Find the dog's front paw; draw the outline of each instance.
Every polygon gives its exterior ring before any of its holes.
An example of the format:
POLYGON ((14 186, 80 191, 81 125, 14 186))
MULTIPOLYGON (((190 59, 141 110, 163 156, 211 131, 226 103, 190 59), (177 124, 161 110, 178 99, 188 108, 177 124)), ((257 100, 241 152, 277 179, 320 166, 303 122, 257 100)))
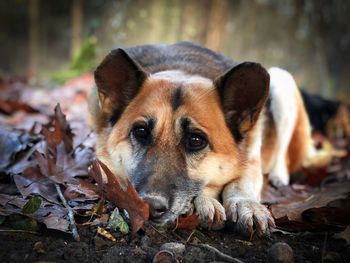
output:
POLYGON ((273 186, 279 188, 277 187, 285 186, 289 184, 289 174, 287 168, 285 164, 280 164, 282 165, 277 165, 270 172, 268 177, 270 182, 273 186))
POLYGON ((194 204, 196 212, 197 215, 201 223, 201 226, 207 228, 215 230, 221 229, 225 226, 226 216, 224 207, 220 204, 220 202, 213 198, 203 196, 199 196, 194 199, 194 204))
POLYGON ((228 220, 232 220, 235 224, 236 230, 240 233, 244 235, 248 236, 252 235, 255 231, 260 235, 264 235, 269 234, 269 227, 275 227, 274 219, 272 218, 271 214, 265 206, 254 200, 242 198, 229 198, 224 204, 228 220))
POLYGON ((289 183, 289 177, 283 176, 279 176, 274 174, 270 174, 269 176, 269 180, 272 185, 273 186, 277 188, 288 185, 289 183))

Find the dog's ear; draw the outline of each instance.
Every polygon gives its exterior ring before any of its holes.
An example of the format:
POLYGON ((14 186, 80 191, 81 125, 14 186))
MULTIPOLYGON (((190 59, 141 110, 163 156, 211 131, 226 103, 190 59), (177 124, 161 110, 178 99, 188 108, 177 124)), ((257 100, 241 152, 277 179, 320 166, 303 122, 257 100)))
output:
POLYGON ((259 64, 251 62, 244 62, 232 68, 228 72, 216 79, 214 83, 217 88, 220 98, 222 107, 227 124, 237 142, 241 141, 246 133, 253 128, 266 101, 269 95, 269 75, 265 69, 259 64))
POLYGON ((105 116, 111 124, 115 123, 125 108, 136 95, 147 77, 147 73, 122 49, 117 49, 112 51, 111 51, 97 68, 94 73, 96 85, 97 85, 98 95, 100 101, 100 105, 105 116))

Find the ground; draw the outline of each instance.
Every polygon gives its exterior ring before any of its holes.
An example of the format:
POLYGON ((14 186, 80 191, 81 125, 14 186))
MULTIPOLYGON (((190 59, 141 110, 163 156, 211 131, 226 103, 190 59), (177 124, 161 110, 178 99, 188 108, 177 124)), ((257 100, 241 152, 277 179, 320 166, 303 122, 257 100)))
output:
POLYGON ((120 237, 114 242, 98 235, 93 227, 80 227, 79 231, 82 238, 80 242, 74 241, 69 234, 65 234, 61 232, 52 230, 44 230, 40 235, 18 232, 0 232, 0 262, 151 262, 163 243, 173 242, 185 244, 186 248, 183 254, 176 255, 180 262, 211 262, 216 261, 229 262, 213 250, 201 246, 201 244, 208 244, 223 253, 244 262, 267 262, 268 252, 271 246, 277 242, 285 242, 293 249, 295 262, 350 262, 350 247, 346 245, 345 241, 331 239, 332 232, 323 232, 313 233, 307 232, 298 234, 277 232, 268 237, 249 239, 235 234, 227 230, 220 231, 180 230, 161 233, 148 225, 145 231, 141 230, 131 242, 128 237, 120 237))

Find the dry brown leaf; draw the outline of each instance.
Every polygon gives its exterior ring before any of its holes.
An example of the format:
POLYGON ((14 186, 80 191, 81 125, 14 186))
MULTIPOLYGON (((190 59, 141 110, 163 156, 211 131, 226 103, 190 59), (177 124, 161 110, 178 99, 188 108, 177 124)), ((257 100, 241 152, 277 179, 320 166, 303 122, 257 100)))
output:
POLYGON ((80 201, 97 199, 96 188, 91 183, 83 181, 81 177, 88 177, 88 166, 91 162, 93 156, 93 152, 92 148, 81 145, 73 150, 71 149, 73 141, 71 130, 67 122, 58 105, 55 110, 55 114, 54 121, 45 126, 42 130, 45 140, 33 150, 31 154, 21 161, 21 165, 16 169, 12 169, 12 172, 16 170, 17 172, 14 178, 16 184, 21 193, 25 197, 32 193, 38 194, 42 196, 46 199, 52 202, 58 203, 57 196, 54 183, 62 184, 66 189, 66 197, 70 200, 80 201), (21 173, 21 169, 24 170, 22 175, 21 173), (31 157, 30 161, 27 160, 31 157))
POLYGON ((51 152, 51 153, 55 153, 57 147, 62 141, 64 142, 64 146, 67 153, 71 153, 72 149, 73 141, 73 136, 74 136, 65 116, 62 112, 59 103, 55 108, 55 114, 52 123, 51 123, 47 125, 42 128, 42 134, 43 134, 48 145, 48 147, 51 152), (53 131, 49 130, 53 125, 53 131))
MULTIPOLYGON (((36 220, 45 224, 47 228, 59 230, 65 232, 69 232, 69 223, 66 219, 67 212, 65 208, 61 206, 54 204, 48 202, 43 199, 40 208, 32 214, 26 214, 26 216, 30 217, 36 220)), ((21 197, 12 196, 3 194, 0 194, 0 205, 4 207, 5 213, 0 212, 0 214, 7 215, 10 213, 14 213, 23 214, 22 209, 28 200, 21 197)))
POLYGON ((20 135, 19 133, 14 131, 10 131, 9 129, 0 128, 0 157, 1 155, 0 162, 0 171, 4 171, 6 167, 7 167, 13 162, 14 156, 15 154, 25 148, 25 145, 21 142, 19 137, 20 135))
POLYGON ((295 202, 291 199, 289 203, 285 198, 282 204, 271 205, 270 207, 272 214, 276 220, 277 225, 281 227, 293 230, 301 230, 321 228, 329 226, 339 226, 339 222, 343 224, 348 222, 348 211, 343 204, 337 206, 335 205, 343 200, 347 200, 350 192, 350 181, 330 185, 323 189, 319 190, 303 200, 295 202))
POLYGON ((193 214, 192 215, 185 217, 178 217, 177 226, 176 224, 176 229, 196 229, 199 225, 200 223, 198 218, 197 215, 193 214))
POLYGON ((114 242, 116 241, 115 237, 112 234, 106 230, 100 227, 97 228, 97 233, 102 236, 114 242))
POLYGON ((132 185, 130 181, 127 182, 127 187, 124 191, 118 180, 116 175, 113 174, 105 164, 98 160, 94 160, 91 171, 91 175, 96 181, 105 193, 107 198, 115 204, 119 209, 124 209, 128 212, 129 216, 131 222, 132 234, 133 235, 142 227, 144 223, 149 217, 149 204, 141 200, 135 189, 132 185), (107 177, 107 182, 104 184, 101 169, 107 177))
POLYGON ((18 174, 13 176, 16 185, 22 196, 25 197, 29 196, 31 194, 37 194, 49 201, 58 204, 59 202, 57 193, 55 187, 54 182, 48 178, 42 175, 39 168, 35 166, 36 167, 30 167, 25 170, 22 175, 18 174))
POLYGON ((23 111, 29 113, 37 113, 38 111, 31 106, 23 102, 16 101, 10 100, 6 100, 0 99, 0 112, 3 112, 7 114, 11 114, 17 111, 23 111))
POLYGON ((326 226, 346 226, 350 224, 350 218, 349 214, 350 208, 350 197, 342 199, 337 199, 328 203, 326 206, 318 208, 311 208, 302 212, 302 216, 303 220, 311 224, 314 228, 326 226))
POLYGON ((315 193, 301 201, 281 204, 271 205, 272 213, 276 219, 286 216, 291 220, 295 220, 298 221, 302 220, 301 213, 306 210, 312 208, 318 208, 326 206, 330 202, 339 199, 346 198, 348 193, 350 192, 350 181, 344 183, 331 185, 326 188, 315 193))
POLYGON ((64 192, 64 195, 67 200, 81 201, 94 200, 98 199, 100 197, 97 193, 97 187, 93 184, 86 181, 81 180, 76 184, 68 184, 64 192))

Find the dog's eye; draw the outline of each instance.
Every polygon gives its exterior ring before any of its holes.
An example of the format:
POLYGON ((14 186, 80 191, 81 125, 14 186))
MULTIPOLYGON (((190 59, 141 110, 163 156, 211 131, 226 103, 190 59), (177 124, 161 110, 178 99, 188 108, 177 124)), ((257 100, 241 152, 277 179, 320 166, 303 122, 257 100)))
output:
POLYGON ((207 146, 208 144, 208 142, 206 138, 202 135, 198 133, 190 133, 186 141, 186 145, 185 145, 188 151, 197 151, 201 150, 207 146))
POLYGON ((135 125, 132 130, 132 134, 136 140, 137 140, 141 143, 145 144, 146 143, 150 140, 151 134, 151 132, 149 128, 146 124, 137 124, 139 125, 135 125))
POLYGON ((138 139, 145 139, 149 137, 150 133, 148 128, 146 127, 134 127, 133 130, 133 135, 138 139))

